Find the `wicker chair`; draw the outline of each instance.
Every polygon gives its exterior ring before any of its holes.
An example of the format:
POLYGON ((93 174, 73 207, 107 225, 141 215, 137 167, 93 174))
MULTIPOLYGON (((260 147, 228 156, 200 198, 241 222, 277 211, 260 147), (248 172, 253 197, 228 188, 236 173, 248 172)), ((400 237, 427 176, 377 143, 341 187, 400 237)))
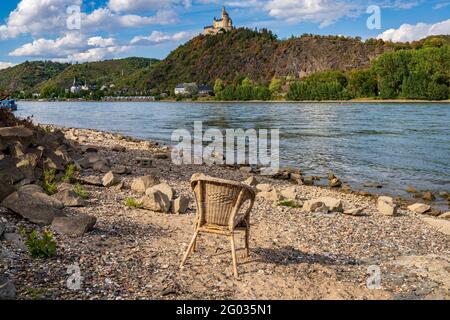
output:
POLYGON ((219 234, 230 237, 233 263, 233 271, 235 276, 238 276, 235 244, 234 235, 236 231, 245 231, 245 256, 248 257, 249 250, 250 215, 255 199, 255 190, 251 187, 245 184, 216 178, 208 177, 202 174, 194 174, 191 180, 191 185, 195 195, 197 205, 196 224, 194 235, 190 243, 181 263, 180 267, 182 269, 187 259, 197 248, 197 239, 200 234, 205 233, 219 234))

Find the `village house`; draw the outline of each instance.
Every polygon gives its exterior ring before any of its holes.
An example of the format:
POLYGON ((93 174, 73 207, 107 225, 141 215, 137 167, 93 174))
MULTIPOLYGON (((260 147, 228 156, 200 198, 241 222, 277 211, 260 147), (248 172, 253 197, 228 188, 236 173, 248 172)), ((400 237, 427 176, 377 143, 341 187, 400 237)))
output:
POLYGON ((181 83, 183 84, 178 84, 175 88, 174 92, 176 96, 190 96, 195 95, 199 92, 199 88, 197 84, 198 83, 181 83))
POLYGON ((213 88, 209 85, 208 85, 203 84, 198 87, 198 94, 202 96, 212 96, 214 93, 213 88))
POLYGON ((222 9, 221 19, 216 19, 214 16, 213 24, 212 26, 208 26, 204 27, 204 35, 213 35, 233 30, 233 22, 229 16, 228 12, 226 10, 224 6, 222 9))

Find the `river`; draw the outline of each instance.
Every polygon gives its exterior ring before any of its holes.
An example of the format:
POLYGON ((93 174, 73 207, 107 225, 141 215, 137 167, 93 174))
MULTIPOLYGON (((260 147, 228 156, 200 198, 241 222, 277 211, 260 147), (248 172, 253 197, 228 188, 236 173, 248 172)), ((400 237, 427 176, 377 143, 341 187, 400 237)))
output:
POLYGON ((20 101, 17 114, 22 117, 33 116, 34 123, 51 124, 71 127, 88 128, 115 132, 135 137, 159 141, 169 144, 173 130, 183 128, 192 129, 194 121, 203 121, 203 128, 280 129, 280 154, 282 166, 300 167, 307 175, 325 176, 330 169, 340 178, 354 187, 372 192, 405 195, 409 184, 419 190, 450 191, 450 104, 442 103, 225 103, 175 103, 161 102, 151 103, 115 102, 30 102, 20 101), (381 184, 383 189, 374 189, 376 184, 381 184))

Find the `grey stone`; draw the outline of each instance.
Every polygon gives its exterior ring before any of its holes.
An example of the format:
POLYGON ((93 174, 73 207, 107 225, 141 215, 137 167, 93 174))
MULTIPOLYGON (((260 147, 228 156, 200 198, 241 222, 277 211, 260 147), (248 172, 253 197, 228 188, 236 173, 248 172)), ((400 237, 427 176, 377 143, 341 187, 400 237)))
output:
POLYGON ((377 203, 377 207, 378 211, 384 215, 391 216, 396 216, 398 212, 398 206, 394 201, 392 197, 382 196, 378 198, 377 203))
POLYGON ((160 179, 154 176, 142 176, 144 177, 139 177, 134 179, 131 186, 131 189, 136 192, 141 193, 145 193, 147 189, 160 183, 160 179))
POLYGON ((8 196, 14 192, 15 192, 15 188, 9 183, 5 182, 0 182, 0 203, 8 196))
POLYGON ((4 159, 0 161, 0 183, 7 183, 14 184, 20 181, 25 178, 23 174, 16 166, 16 162, 12 159, 4 159))
POLYGON ((111 187, 120 183, 120 178, 115 175, 112 171, 110 171, 103 177, 102 182, 103 186, 106 187, 111 187))
POLYGON ((52 196, 54 198, 60 201, 64 204, 65 207, 84 207, 87 203, 81 198, 73 191, 71 190, 65 189, 52 196))
POLYGON ((148 194, 152 193, 155 191, 159 191, 166 195, 169 199, 169 200, 173 200, 175 195, 175 191, 171 186, 166 183, 161 183, 159 184, 154 186, 148 189, 147 189, 145 193, 148 194))
POLYGON ((17 126, 13 127, 6 127, 0 128, 0 137, 9 138, 26 138, 30 137, 34 134, 32 130, 23 126, 17 126))
POLYGON ((190 200, 189 198, 182 195, 173 201, 172 208, 172 212, 176 214, 182 214, 186 213, 187 210, 189 205, 190 200))
POLYGON ((43 193, 35 192, 26 192, 22 189, 13 193, 3 200, 2 206, 18 214, 32 222, 41 225, 50 225, 55 216, 61 215, 61 208, 64 206, 61 202, 43 193))
POLYGON ((140 199, 140 202, 142 206, 142 208, 153 211, 158 212, 168 213, 170 211, 171 203, 170 199, 166 195, 161 192, 157 190, 154 190, 154 191, 150 193, 146 193, 146 195, 140 199))
POLYGON ((58 233, 67 235, 71 237, 80 237, 93 229, 95 225, 97 220, 94 216, 83 215, 82 216, 60 217, 56 217, 53 221, 51 227, 58 233))
POLYGON ((0 274, 0 300, 12 300, 16 299, 16 289, 14 285, 6 274, 0 274))
POLYGON ((408 210, 419 214, 423 214, 431 210, 431 206, 426 204, 420 203, 415 203, 415 204, 408 206, 408 210))

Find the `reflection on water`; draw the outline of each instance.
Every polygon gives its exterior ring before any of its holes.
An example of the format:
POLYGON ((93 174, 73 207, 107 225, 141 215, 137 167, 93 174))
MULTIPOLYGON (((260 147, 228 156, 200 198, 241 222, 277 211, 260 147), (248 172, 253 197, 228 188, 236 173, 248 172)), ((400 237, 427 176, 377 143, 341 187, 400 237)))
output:
POLYGON ((361 186, 365 183, 382 183, 385 191, 400 193, 410 184, 419 189, 428 189, 436 191, 450 190, 450 104, 372 104, 368 103, 320 104, 283 104, 253 103, 226 104, 184 103, 132 103, 128 102, 110 103, 79 102, 73 103, 20 102, 18 114, 22 116, 34 115, 34 122, 111 131, 141 138, 157 140, 169 143, 172 131, 181 128, 192 129, 194 121, 203 121, 203 128, 280 129, 280 152, 282 165, 298 166, 310 174, 325 175, 330 169, 353 186, 361 186))

